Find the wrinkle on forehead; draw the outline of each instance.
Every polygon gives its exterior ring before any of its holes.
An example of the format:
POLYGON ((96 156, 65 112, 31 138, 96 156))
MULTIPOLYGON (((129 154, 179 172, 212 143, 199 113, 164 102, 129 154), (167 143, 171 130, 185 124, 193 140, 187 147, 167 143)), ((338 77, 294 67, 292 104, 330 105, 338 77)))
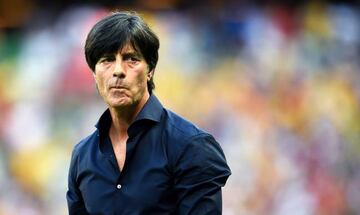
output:
POLYGON ((129 53, 134 54, 140 57, 142 57, 142 54, 129 43, 126 43, 122 48, 118 50, 118 53, 122 54, 126 54, 129 53))
POLYGON ((125 53, 131 53, 135 54, 140 57, 143 57, 142 53, 138 50, 141 50, 135 46, 137 45, 130 43, 132 42, 125 42, 123 46, 119 48, 118 53, 124 54, 125 53))

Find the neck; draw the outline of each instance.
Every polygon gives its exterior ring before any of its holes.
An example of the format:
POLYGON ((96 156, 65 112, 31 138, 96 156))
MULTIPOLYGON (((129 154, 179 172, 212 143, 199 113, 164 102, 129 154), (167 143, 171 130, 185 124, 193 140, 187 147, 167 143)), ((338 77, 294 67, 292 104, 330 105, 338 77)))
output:
POLYGON ((109 107, 110 113, 111 113, 112 121, 111 129, 122 136, 126 136, 127 134, 127 130, 131 123, 132 123, 143 107, 148 99, 150 95, 147 93, 145 93, 141 100, 133 105, 128 106, 124 107, 109 107))

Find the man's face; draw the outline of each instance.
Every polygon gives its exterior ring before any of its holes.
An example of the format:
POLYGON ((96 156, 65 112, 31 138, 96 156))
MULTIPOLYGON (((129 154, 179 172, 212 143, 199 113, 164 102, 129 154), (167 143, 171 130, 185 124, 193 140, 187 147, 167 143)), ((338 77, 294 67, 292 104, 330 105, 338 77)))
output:
POLYGON ((118 107, 124 107, 137 104, 148 95, 147 83, 150 79, 153 73, 149 71, 148 65, 142 55, 136 51, 131 45, 127 44, 123 49, 115 53, 103 56, 98 61, 95 67, 94 77, 100 94, 109 107, 117 108, 118 107))

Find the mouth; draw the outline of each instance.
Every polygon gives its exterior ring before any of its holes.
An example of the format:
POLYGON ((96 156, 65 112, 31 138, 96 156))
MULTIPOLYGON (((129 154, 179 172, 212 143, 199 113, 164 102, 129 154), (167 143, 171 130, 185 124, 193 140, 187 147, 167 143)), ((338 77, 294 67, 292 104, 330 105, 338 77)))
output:
POLYGON ((109 89, 128 89, 124 86, 110 86, 109 89))

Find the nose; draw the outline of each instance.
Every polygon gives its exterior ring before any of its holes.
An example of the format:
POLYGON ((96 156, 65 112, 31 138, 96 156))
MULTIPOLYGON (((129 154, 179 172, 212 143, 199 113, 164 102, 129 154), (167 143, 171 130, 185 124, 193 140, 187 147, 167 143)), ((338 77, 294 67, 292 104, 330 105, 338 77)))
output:
POLYGON ((122 79, 126 77, 126 71, 123 65, 123 63, 121 57, 122 56, 117 55, 115 61, 115 63, 113 73, 113 77, 115 77, 122 78, 122 79))

